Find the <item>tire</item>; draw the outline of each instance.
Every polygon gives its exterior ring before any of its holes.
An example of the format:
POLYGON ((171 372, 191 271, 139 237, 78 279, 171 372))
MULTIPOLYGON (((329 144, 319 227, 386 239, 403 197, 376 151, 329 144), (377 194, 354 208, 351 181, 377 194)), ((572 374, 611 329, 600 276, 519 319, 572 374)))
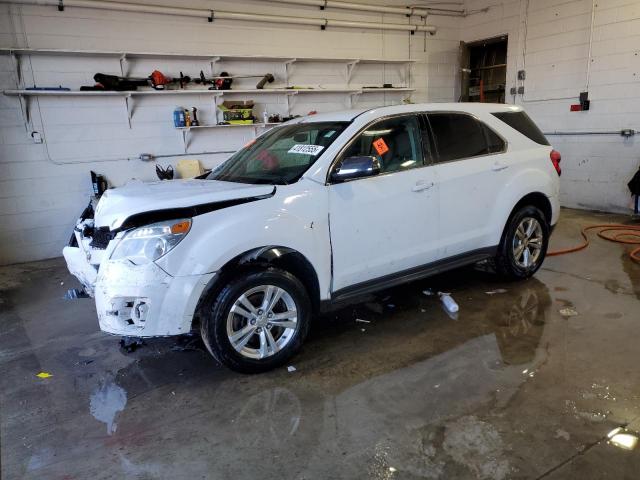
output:
POLYGON ((209 311, 205 314, 201 324, 201 334, 206 347, 216 360, 231 369, 243 373, 261 373, 281 366, 299 350, 309 330, 312 310, 309 296, 302 283, 294 276, 286 271, 270 268, 262 271, 249 271, 230 279, 211 302, 209 311), (277 299, 272 305, 265 308, 265 296, 272 300, 277 299))
POLYGON ((524 206, 513 212, 507 223, 498 248, 498 252, 494 260, 497 273, 509 280, 519 280, 529 278, 539 269, 543 262, 547 251, 550 233, 549 225, 543 213, 535 206, 524 206), (526 231, 523 239, 523 230, 528 230, 528 225, 533 225, 533 230, 530 235, 526 231), (521 254, 516 258, 521 246, 524 241, 524 248, 521 254), (531 219, 534 223, 528 223, 531 219), (538 250, 535 245, 539 246, 538 250))

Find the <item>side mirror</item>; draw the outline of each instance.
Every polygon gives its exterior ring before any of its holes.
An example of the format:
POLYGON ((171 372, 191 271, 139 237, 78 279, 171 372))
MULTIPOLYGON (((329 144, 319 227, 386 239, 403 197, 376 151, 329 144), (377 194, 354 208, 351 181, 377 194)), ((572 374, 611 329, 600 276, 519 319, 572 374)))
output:
POLYGON ((340 183, 349 180, 359 178, 374 176, 380 174, 380 165, 378 159, 372 156, 352 156, 342 160, 333 171, 330 176, 330 181, 333 183, 340 183))

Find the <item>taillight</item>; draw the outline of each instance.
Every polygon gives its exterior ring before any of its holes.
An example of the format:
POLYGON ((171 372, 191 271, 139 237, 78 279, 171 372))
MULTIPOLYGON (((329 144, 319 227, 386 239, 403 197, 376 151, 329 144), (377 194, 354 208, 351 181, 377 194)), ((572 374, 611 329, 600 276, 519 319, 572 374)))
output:
POLYGON ((556 150, 551 150, 550 154, 550 158, 557 173, 560 176, 562 172, 560 165, 561 157, 561 153, 556 150))

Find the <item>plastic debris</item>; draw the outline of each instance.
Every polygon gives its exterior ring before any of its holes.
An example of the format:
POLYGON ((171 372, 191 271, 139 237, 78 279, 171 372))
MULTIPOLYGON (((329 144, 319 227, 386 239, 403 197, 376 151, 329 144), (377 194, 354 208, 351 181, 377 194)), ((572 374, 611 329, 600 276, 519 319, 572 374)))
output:
POLYGON ((363 319, 358 318, 357 317, 355 321, 361 323, 371 323, 371 321, 363 319))
POLYGON ((438 293, 438 294, 441 300, 447 311, 451 313, 455 313, 459 311, 459 307, 455 300, 451 297, 449 293, 441 292, 438 293))
POLYGON ((47 372, 39 372, 36 376, 42 379, 44 379, 52 377, 53 375, 47 372))
POLYGON ((395 304, 389 303, 391 304, 387 304, 387 307, 391 309, 395 308, 395 304))
POLYGON ((75 288, 73 289, 69 289, 64 296, 64 299, 69 300, 81 298, 89 298, 89 296, 86 292, 86 291, 79 289, 75 288))
POLYGON ((431 296, 435 295, 435 293, 434 291, 430 289, 426 289, 425 291, 424 289, 422 293, 427 296, 431 296))
POLYGON ((423 313, 427 312, 426 311, 426 309, 422 308, 421 311, 423 313))
POLYGON ((367 330, 363 328, 362 327, 361 331, 364 332, 367 330))
POLYGON ((296 371, 296 368, 293 366, 288 366, 287 369, 288 372, 291 373, 296 371))
POLYGON ((60 283, 61 286, 65 284, 64 283, 62 280, 60 283))
POLYGON ((497 289, 490 291, 486 291, 485 294, 490 295, 506 293, 508 291, 505 289, 499 288, 501 289, 497 289))
POLYGON ((120 347, 128 353, 132 353, 139 347, 146 345, 141 338, 133 337, 122 337, 119 343, 120 347))
POLYGON ((579 315, 579 313, 575 309, 567 307, 567 308, 560 309, 559 312, 562 316, 566 317, 570 317, 579 315))

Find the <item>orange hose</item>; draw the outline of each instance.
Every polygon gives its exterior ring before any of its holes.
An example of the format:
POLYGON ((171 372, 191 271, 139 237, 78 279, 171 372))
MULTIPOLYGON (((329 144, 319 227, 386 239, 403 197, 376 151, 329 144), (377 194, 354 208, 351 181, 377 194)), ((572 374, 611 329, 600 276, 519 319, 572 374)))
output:
MULTIPOLYGON (((584 243, 574 247, 547 252, 548 256, 560 255, 579 251, 586 248, 590 243, 588 238, 586 232, 593 229, 601 229, 597 233, 599 237, 612 242, 634 245, 640 245, 640 225, 606 224, 586 226, 581 230, 581 234, 584 239, 584 243), (613 232, 606 235, 605 232, 613 232)), ((640 263, 640 246, 630 252, 630 258, 636 262, 640 263)))

